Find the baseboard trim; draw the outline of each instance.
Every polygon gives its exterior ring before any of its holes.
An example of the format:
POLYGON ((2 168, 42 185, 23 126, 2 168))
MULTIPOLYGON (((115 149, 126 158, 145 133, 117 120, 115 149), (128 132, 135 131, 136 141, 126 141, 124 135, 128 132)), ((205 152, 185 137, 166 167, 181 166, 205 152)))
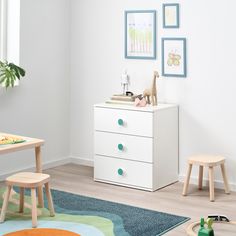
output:
MULTIPOLYGON (((94 165, 94 161, 90 159, 87 159, 76 156, 72 156, 71 155, 70 160, 72 163, 86 166, 90 166, 93 167, 94 165)), ((224 184, 222 180, 215 180, 215 188, 222 189, 224 189, 224 184)), ((196 176, 194 176, 190 178, 190 183, 196 185, 198 185, 198 177, 196 176)), ((236 184, 234 183, 229 183, 230 190, 232 191, 236 191, 236 184)), ((179 175, 179 178, 178 178, 180 182, 184 182, 186 176, 184 175, 179 175)), ((208 187, 209 183, 208 179, 203 179, 203 184, 208 187)))
MULTIPOLYGON (((44 170, 48 169, 67 164, 71 163, 80 165, 93 167, 94 165, 94 161, 91 159, 82 158, 77 156, 68 156, 70 157, 65 157, 58 160, 47 162, 43 164, 43 170, 44 170)), ((16 169, 7 173, 1 174, 0 175, 0 181, 3 181, 8 176, 13 174, 17 172, 24 171, 35 171, 35 166, 29 166, 29 167, 22 169, 16 169)), ((224 185, 222 180, 215 180, 215 188, 222 189, 224 189, 224 185)), ((198 185, 198 177, 196 176, 194 176, 190 178, 190 184, 198 185)), ((229 183, 230 190, 232 191, 236 191, 236 184, 234 183, 229 183)), ((179 175, 179 181, 184 183, 186 175, 179 175)), ((207 186, 208 186, 208 180, 204 178, 203 180, 203 184, 207 186)))
MULTIPOLYGON (((43 164, 42 169, 44 170, 56 167, 62 165, 66 164, 71 163, 71 162, 70 158, 66 157, 62 158, 58 160, 46 162, 43 164)), ((35 170, 35 165, 34 165, 21 169, 15 169, 9 172, 2 174, 1 172, 0 177, 0 181, 4 181, 7 177, 18 172, 30 171, 34 172, 35 170)))
MULTIPOLYGON (((93 167, 94 165, 93 160, 90 159, 80 158, 76 156, 68 156, 70 157, 65 157, 60 159, 48 162, 43 163, 43 167, 42 165, 43 170, 44 170, 67 164, 71 163, 81 165, 93 167)), ((30 171, 34 172, 35 170, 35 165, 31 165, 22 169, 15 169, 11 171, 5 173, 1 173, 0 176, 0 181, 4 181, 7 177, 18 172, 30 171)))
POLYGON ((92 159, 88 159, 75 156, 70 156, 70 162, 75 164, 87 166, 93 167, 94 165, 94 161, 92 159))
MULTIPOLYGON (((214 180, 215 188, 220 189, 224 189, 224 184, 222 180, 215 180, 215 182, 214 180)), ((190 184, 198 185, 198 177, 196 176, 194 176, 190 178, 190 184)), ((236 184, 234 183, 229 183, 230 190, 232 191, 236 191, 236 184)), ((184 182, 186 177, 185 175, 179 175, 179 180, 180 182, 184 182)), ((209 182, 208 179, 204 178, 203 181, 203 185, 208 186, 209 186, 209 182)))

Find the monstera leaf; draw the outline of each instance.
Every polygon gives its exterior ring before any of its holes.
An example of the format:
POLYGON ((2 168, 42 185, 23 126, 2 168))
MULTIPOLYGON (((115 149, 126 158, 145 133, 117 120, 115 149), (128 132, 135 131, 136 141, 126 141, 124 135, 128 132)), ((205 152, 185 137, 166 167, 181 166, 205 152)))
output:
POLYGON ((0 61, 0 85, 1 85, 7 88, 11 86, 12 87, 13 87, 15 86, 15 82, 25 76, 25 70, 18 66, 13 63, 9 63, 6 61, 4 62, 0 61))

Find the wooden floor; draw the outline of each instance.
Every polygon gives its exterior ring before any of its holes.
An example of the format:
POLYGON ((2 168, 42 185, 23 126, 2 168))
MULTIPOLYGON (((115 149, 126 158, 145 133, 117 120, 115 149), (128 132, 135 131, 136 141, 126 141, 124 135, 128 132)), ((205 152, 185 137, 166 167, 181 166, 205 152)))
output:
MULTIPOLYGON (((93 181, 93 168, 71 164, 61 166, 47 170, 43 172, 50 174, 52 178, 51 183, 52 188, 69 192, 97 198, 117 202, 135 206, 164 212, 174 214, 186 216, 191 218, 192 220, 178 227, 166 234, 168 236, 175 236, 186 235, 185 230, 186 227, 190 222, 198 220, 202 216, 206 216, 214 213, 227 215, 231 219, 236 220, 236 193, 232 193, 229 195, 224 194, 224 190, 216 190, 216 202, 209 202, 208 189, 204 187, 202 191, 198 191, 197 186, 190 186, 189 191, 189 196, 185 197, 181 196, 183 185, 182 183, 177 183, 162 189, 155 192, 149 192, 133 189, 112 185, 96 182, 93 181)), ((236 235, 236 225, 235 227, 235 232, 227 232, 227 236, 236 235)))

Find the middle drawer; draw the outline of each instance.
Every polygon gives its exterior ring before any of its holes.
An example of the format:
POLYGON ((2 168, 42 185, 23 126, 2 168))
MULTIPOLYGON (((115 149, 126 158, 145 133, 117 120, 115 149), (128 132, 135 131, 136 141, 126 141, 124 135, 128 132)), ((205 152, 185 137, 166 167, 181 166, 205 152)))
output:
POLYGON ((95 131, 95 154, 100 155, 115 157, 124 159, 141 161, 151 163, 153 162, 153 138, 125 135, 113 133, 109 133, 100 131, 95 131))

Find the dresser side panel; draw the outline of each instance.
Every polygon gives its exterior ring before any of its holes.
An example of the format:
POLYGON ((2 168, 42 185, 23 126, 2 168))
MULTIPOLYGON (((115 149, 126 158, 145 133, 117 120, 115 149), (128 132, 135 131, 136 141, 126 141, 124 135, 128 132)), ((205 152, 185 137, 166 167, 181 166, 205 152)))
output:
POLYGON ((153 170, 153 179, 154 189, 157 189, 178 181, 178 138, 178 107, 175 107, 167 109, 158 111, 154 113, 154 121, 153 125, 154 129, 154 138, 153 157, 154 161, 153 170))

